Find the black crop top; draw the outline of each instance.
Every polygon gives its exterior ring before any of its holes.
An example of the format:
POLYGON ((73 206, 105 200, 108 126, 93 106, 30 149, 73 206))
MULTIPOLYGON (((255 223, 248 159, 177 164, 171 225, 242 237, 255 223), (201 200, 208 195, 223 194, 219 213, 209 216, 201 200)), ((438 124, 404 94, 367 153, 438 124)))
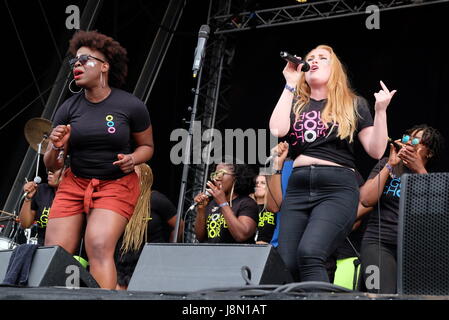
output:
MULTIPOLYGON (((338 131, 337 124, 329 134, 332 127, 332 123, 328 123, 328 129, 321 120, 321 113, 325 106, 327 99, 317 101, 310 98, 310 102, 304 108, 299 117, 296 117, 292 110, 290 117, 290 129, 286 137, 290 147, 289 153, 291 158, 295 159, 301 154, 312 157, 333 162, 346 167, 355 168, 354 153, 353 143, 349 143, 349 137, 343 140, 337 137, 338 131)), ((357 109, 358 113, 357 124, 356 130, 353 137, 356 138, 358 133, 363 129, 373 125, 373 119, 369 110, 368 103, 364 98, 358 97, 357 109)))

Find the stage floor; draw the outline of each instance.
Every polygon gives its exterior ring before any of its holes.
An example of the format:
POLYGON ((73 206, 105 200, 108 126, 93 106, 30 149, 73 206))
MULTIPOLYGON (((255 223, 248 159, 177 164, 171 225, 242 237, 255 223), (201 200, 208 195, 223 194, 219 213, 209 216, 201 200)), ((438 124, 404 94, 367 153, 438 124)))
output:
POLYGON ((358 292, 345 293, 323 292, 273 292, 273 290, 236 288, 225 290, 204 290, 196 292, 157 292, 135 291, 125 291, 109 290, 93 288, 86 288, 72 289, 64 287, 9 287, 2 286, 0 289, 0 301, 9 300, 126 300, 176 300, 180 301, 193 300, 219 300, 260 301, 268 300, 272 301, 295 300, 449 300, 449 296, 408 295, 388 294, 373 294, 358 292))

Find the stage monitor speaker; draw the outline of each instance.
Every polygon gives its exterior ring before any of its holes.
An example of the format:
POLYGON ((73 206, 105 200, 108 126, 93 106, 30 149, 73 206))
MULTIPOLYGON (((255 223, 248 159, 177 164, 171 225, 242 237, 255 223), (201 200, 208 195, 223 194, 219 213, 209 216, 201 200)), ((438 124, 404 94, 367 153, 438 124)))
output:
POLYGON ((398 294, 432 295, 449 295, 449 173, 433 173, 431 174, 406 174, 401 177, 401 192, 398 231, 398 294))
POLYGON ((267 284, 283 284, 292 282, 293 280, 287 268, 274 248, 270 245, 219 244, 171 244, 146 244, 139 259, 128 287, 129 291, 172 292, 189 292, 206 289, 245 286, 248 282, 246 276, 250 278, 250 283, 254 285, 267 284))
MULTIPOLYGON (((76 282, 71 280, 70 276, 76 276, 77 270, 79 270, 79 287, 86 287, 97 288, 99 287, 96 281, 84 267, 66 251, 62 248, 58 246, 43 246, 36 249, 31 266, 28 282, 28 287, 57 286, 62 286, 67 287, 76 282), (68 268, 70 266, 75 266, 76 269, 72 267, 68 268)), ((13 250, 4 250, 0 252, 0 284, 5 277, 10 258, 13 250)))

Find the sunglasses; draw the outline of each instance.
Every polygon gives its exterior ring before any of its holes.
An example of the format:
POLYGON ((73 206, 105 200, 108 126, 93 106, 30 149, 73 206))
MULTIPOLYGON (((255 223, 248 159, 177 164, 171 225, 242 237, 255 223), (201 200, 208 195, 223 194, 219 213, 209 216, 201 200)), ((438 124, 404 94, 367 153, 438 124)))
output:
POLYGON ((89 55, 84 54, 69 60, 69 64, 72 69, 78 61, 83 65, 84 65, 89 61, 87 60, 93 59, 97 60, 103 63, 105 63, 105 61, 99 58, 89 55))
POLYGON ((411 145, 413 145, 414 146, 419 144, 420 142, 420 138, 415 138, 409 136, 411 135, 404 134, 401 141, 403 141, 401 142, 405 144, 408 143, 411 139, 411 145))
POLYGON ((221 180, 225 174, 231 175, 235 175, 233 173, 229 173, 226 169, 221 169, 217 171, 211 173, 210 178, 213 181, 221 180))

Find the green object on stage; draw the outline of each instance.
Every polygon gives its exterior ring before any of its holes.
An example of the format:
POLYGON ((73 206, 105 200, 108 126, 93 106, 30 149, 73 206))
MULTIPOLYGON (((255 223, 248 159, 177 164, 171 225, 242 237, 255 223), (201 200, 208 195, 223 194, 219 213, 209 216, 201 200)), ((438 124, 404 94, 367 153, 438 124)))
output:
POLYGON ((88 264, 89 265, 88 261, 81 257, 77 256, 72 256, 85 268, 87 268, 88 264))
POLYGON ((337 267, 335 273, 334 280, 334 284, 352 290, 356 290, 357 284, 357 279, 359 278, 360 268, 360 262, 357 257, 351 257, 349 258, 341 259, 337 260, 337 267))

